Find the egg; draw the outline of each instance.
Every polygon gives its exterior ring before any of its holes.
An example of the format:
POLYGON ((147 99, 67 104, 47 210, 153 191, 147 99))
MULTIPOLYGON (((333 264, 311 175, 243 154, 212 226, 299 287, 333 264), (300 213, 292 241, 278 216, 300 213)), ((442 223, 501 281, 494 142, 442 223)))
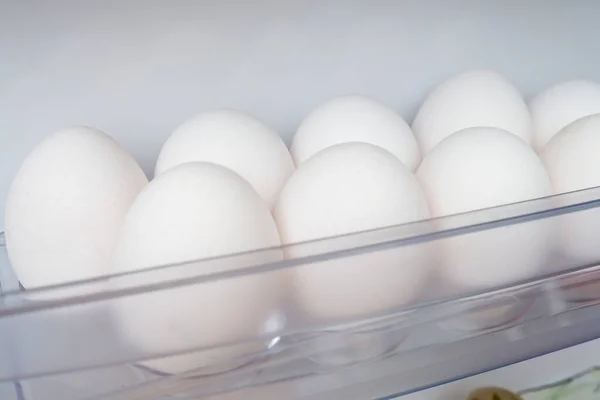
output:
POLYGON ((211 162, 229 168, 248 181, 264 200, 272 207, 282 187, 295 168, 287 147, 278 134, 255 117, 236 110, 220 109, 199 114, 176 129, 162 147, 157 161, 155 173, 158 175, 171 168, 183 163, 197 161, 211 162))
MULTIPOLYGON (((541 157, 551 179, 555 193, 560 194, 600 186, 600 114, 596 114, 582 118, 568 125, 552 138, 541 153, 541 157)), ((572 213, 566 214, 560 218, 561 226, 561 249, 566 255, 579 262, 597 262, 600 258, 600 248, 597 241, 600 230, 600 211, 597 207, 572 213)), ((557 199, 559 207, 563 199, 557 199)))
MULTIPOLYGON (((129 210, 119 234, 115 255, 115 272, 121 274, 136 271, 145 271, 130 278, 136 286, 151 283, 182 282, 220 272, 231 271, 282 260, 280 241, 276 225, 267 205, 248 183, 229 169, 212 163, 192 162, 172 168, 156 177, 139 195, 129 210), (234 256, 203 261, 207 258, 238 254, 234 256), (265 251, 242 253, 265 248, 271 248, 265 251), (171 265, 154 271, 149 268, 171 265)), ((254 337, 264 332, 263 327, 276 312, 283 285, 280 273, 264 273, 209 281, 184 284, 130 296, 114 303, 115 320, 126 341, 146 357, 203 347, 215 346, 254 337)), ((144 366, 166 373, 179 373, 197 368, 208 367, 243 356, 237 352, 253 350, 235 347, 235 352, 228 348, 211 352, 199 352, 142 362, 144 366)), ((115 283, 116 287, 122 287, 124 283, 115 283)))
POLYGON ((381 103, 368 97, 357 95, 348 95, 335 98, 323 104, 313 111, 303 120, 294 137, 291 149, 292 156, 297 167, 319 151, 331 146, 342 143, 355 142, 367 143, 381 147, 394 155, 407 166, 410 170, 414 171, 420 161, 420 156, 418 146, 410 127, 401 116, 381 103))
POLYGON ((118 232, 125 215, 138 193, 147 183, 146 177, 134 159, 111 138, 99 130, 82 126, 76 126, 59 131, 47 138, 32 151, 22 164, 13 181, 6 200, 5 222, 7 249, 11 265, 22 285, 28 289, 108 275, 112 264, 118 232))
MULTIPOLYGON (((347 143, 331 146, 319 152, 300 166, 285 185, 274 211, 283 244, 294 244, 324 238, 336 238, 286 247, 286 257, 294 258, 345 250, 394 239, 393 232, 377 229, 425 219, 429 217, 426 199, 418 182, 409 169, 387 150, 365 143, 347 143), (347 235, 366 230, 373 230, 360 235, 347 235)), ((293 298, 304 314, 313 319, 330 321, 361 316, 388 310, 413 300, 420 290, 427 275, 429 254, 422 246, 409 246, 348 255, 340 259, 331 258, 295 268, 291 271, 293 278, 293 298)))
POLYGON ((481 126, 499 128, 511 133, 529 144, 532 139, 532 122, 528 108, 517 89, 501 75, 489 70, 471 70, 452 77, 433 90, 425 100, 418 112, 412 125, 412 129, 420 147, 423 156, 430 152, 437 144, 453 133, 463 129, 481 126))
POLYGON ((594 82, 578 80, 559 83, 549 88, 540 93, 531 101, 529 105, 534 126, 534 138, 533 143, 536 150, 541 152, 554 135, 572 122, 589 115, 600 113, 600 85, 594 82))
MULTIPOLYGON (((427 195, 433 216, 440 217, 494 207, 552 195, 551 183, 542 163, 533 149, 514 135, 498 128, 479 127, 466 129, 455 133, 444 140, 425 157, 417 171, 417 175, 427 195)), ((442 260, 440 274, 447 281, 458 287, 479 288, 500 285, 530 277, 540 271, 551 247, 554 231, 548 221, 542 220, 508 224, 490 229, 461 234, 440 241, 442 260)), ((437 221, 440 229, 448 229, 451 219, 437 221)), ((497 212, 488 210, 486 215, 493 221, 497 212)), ((463 218, 476 225, 482 221, 463 218)))

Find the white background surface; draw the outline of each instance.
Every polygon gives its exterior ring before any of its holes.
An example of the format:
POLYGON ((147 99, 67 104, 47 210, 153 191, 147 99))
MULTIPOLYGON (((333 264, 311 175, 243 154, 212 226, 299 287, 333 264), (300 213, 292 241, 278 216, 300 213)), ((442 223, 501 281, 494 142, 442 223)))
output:
MULTIPOLYGON (((117 138, 140 162, 150 175, 161 144, 176 126, 199 111, 219 107, 235 107, 258 115, 289 138, 303 116, 322 101, 339 94, 363 93, 384 101, 410 120, 427 91, 442 79, 465 68, 492 67, 505 74, 519 86, 527 97, 549 84, 567 78, 600 78, 597 19, 600 3, 594 0, 400 0, 281 0, 115 1, 90 2, 86 1, 0 0, 0 210, 11 179, 24 156, 45 136, 62 127, 74 124, 94 125, 117 138)), ((3 227, 3 216, 0 212, 0 231, 3 227)))

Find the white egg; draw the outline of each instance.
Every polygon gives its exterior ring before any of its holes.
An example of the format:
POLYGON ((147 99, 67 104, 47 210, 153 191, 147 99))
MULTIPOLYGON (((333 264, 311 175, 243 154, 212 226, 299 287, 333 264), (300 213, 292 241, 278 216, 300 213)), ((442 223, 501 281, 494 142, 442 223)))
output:
POLYGON ((298 166, 318 152, 333 145, 351 142, 358 142, 367 143, 378 146, 392 153, 413 172, 421 160, 417 143, 410 128, 401 116, 381 103, 365 96, 355 95, 348 95, 335 98, 323 104, 313 111, 303 120, 294 137, 291 151, 295 164, 298 166))
MULTIPOLYGON (((276 225, 266 204, 247 182, 229 169, 210 163, 198 162, 182 164, 156 177, 139 195, 127 215, 119 235, 116 251, 115 270, 119 273, 143 270, 157 266, 192 262, 187 265, 165 268, 159 277, 152 278, 161 283, 199 277, 212 273, 232 270, 282 260, 281 250, 277 249, 204 262, 198 260, 281 245, 276 225)), ((115 303, 115 313, 118 325, 129 342, 147 356, 218 345, 245 339, 263 333, 263 326, 276 310, 282 288, 281 274, 267 273, 186 285, 131 296, 115 303)), ((196 353, 143 362, 148 367, 168 373, 177 373, 226 361, 228 357, 239 356, 237 348, 233 354, 228 349, 220 352, 196 353)), ((139 276, 132 276, 133 281, 139 284, 145 283, 155 274, 148 271, 139 276)))
POLYGON ((177 128, 162 147, 156 166, 156 175, 182 163, 197 161, 211 162, 231 169, 249 182, 271 208, 274 204, 283 185, 294 170, 294 164, 286 146, 277 133, 253 116, 234 110, 221 109, 202 113, 177 128))
MULTIPOLYGON (((556 194, 565 193, 600 186, 600 113, 582 118, 568 125, 550 140, 541 155, 543 161, 549 174, 556 194)), ((587 210, 583 210, 561 216, 561 247, 565 254, 580 262, 597 262, 600 258, 600 247, 597 242, 600 234, 600 211, 597 207, 587 210)))
POLYGON ((581 118, 594 114, 600 113, 600 85, 595 82, 577 80, 560 83, 549 88, 538 94, 530 103, 530 109, 534 127, 534 148, 540 153, 554 135, 569 124, 581 118))
MULTIPOLYGON (((478 210, 552 195, 550 180, 541 161, 533 150, 516 136, 497 128, 480 127, 466 129, 455 133, 443 141, 424 158, 417 172, 417 176, 421 182, 428 198, 432 214, 438 217, 478 210)), ((546 220, 512 224, 493 229, 464 234, 441 241, 442 257, 441 273, 449 282, 466 287, 483 287, 503 284, 532 276, 541 269, 548 253, 554 233, 546 220)), ((444 230, 446 221, 437 221, 444 230)), ((488 215, 494 215, 490 209, 488 215)))
MULTIPOLYGON (((365 143, 348 143, 332 146, 318 153, 299 167, 284 187, 274 212, 283 243, 290 244, 385 227, 426 219, 429 215, 426 199, 416 178, 399 160, 386 150, 365 143)), ((293 269, 294 295, 300 308, 311 317, 321 320, 354 317, 388 310, 412 300, 419 291, 427 272, 428 253, 419 245, 369 253, 309 264, 293 269)), ((365 236, 343 236, 338 239, 288 247, 286 255, 292 258, 318 253, 346 249, 392 239, 388 231, 373 231, 365 236)))
POLYGON ((5 220, 7 248, 11 264, 21 283, 27 288, 38 287, 101 276, 109 273, 118 232, 126 212, 138 193, 147 183, 147 179, 135 160, 110 137, 96 129, 80 126, 62 130, 52 135, 39 144, 25 160, 14 179, 6 201, 5 220))
POLYGON ((517 89, 502 76, 492 71, 484 70, 472 70, 460 74, 451 78, 440 85, 428 96, 422 105, 412 125, 412 129, 419 144, 423 157, 445 138, 457 131, 468 128, 481 126, 498 128, 503 129, 522 139, 526 143, 530 143, 532 139, 532 123, 528 108, 517 89))

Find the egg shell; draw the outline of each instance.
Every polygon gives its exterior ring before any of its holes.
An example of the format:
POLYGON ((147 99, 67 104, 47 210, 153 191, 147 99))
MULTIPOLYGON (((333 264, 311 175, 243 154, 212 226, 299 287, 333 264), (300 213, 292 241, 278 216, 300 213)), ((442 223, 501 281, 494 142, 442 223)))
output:
MULTIPOLYGON (((283 243, 291 244, 391 226, 425 219, 429 217, 426 199, 414 175, 391 153, 376 146, 362 143, 348 143, 332 146, 318 153, 300 166, 289 180, 282 191, 274 213, 283 243)), ((309 317, 319 320, 330 320, 356 317, 388 310, 414 299, 420 290, 427 273, 429 254, 420 246, 396 248, 318 262, 293 269, 294 296, 298 305, 309 317)), ((384 230, 371 232, 367 241, 362 235, 352 235, 287 247, 286 256, 292 258, 352 248, 391 239, 390 233, 384 230)))
POLYGON ((50 136, 40 143, 24 161, 14 179, 6 200, 5 221, 7 249, 11 265, 23 286, 32 288, 97 277, 109 273, 113 259, 118 230, 128 209, 138 193, 147 183, 146 177, 134 159, 111 138, 99 130, 82 126, 62 130, 50 136))
POLYGON ((335 98, 321 105, 313 111, 303 120, 294 137, 291 152, 296 166, 300 165, 312 156, 322 150, 333 145, 351 142, 367 143, 381 147, 394 155, 408 167, 411 171, 415 170, 421 158, 416 140, 409 126, 401 116, 381 103, 368 97, 359 95, 348 95, 335 98))
MULTIPOLYGON (((551 139, 541 154, 542 159, 553 184, 554 193, 560 194, 600 186, 600 113, 582 118, 568 125, 551 139)), ((561 229, 561 250, 568 256, 580 263, 589 262, 597 262, 600 256, 600 248, 597 241, 600 230, 600 211, 597 207, 586 210, 582 210, 559 217, 561 229)), ((563 199, 557 198, 559 207, 563 199)))
POLYGON ((586 116, 600 113, 600 85, 592 81, 575 80, 560 83, 549 88, 540 93, 531 101, 529 106, 534 126, 534 137, 533 144, 536 151, 541 152, 554 135, 571 123, 586 116))
POLYGON ((452 77, 437 87, 429 94, 420 108, 412 125, 412 129, 419 145, 423 157, 445 138, 457 131, 473 127, 493 127, 503 129, 522 139, 526 143, 531 143, 532 137, 532 123, 528 108, 517 89, 507 79, 495 72, 487 70, 471 70, 452 77))
MULTIPOLYGON (((541 161, 533 150, 514 135, 500 129, 482 127, 466 129, 455 133, 444 140, 425 157, 417 171, 417 175, 427 195, 432 213, 435 217, 439 217, 504 205, 552 195, 550 180, 541 161)), ((442 252, 440 274, 449 282, 460 287, 480 288, 505 284, 533 276, 541 269, 553 242, 554 230, 551 221, 543 220, 509 224, 490 229, 467 233, 441 240, 439 244, 442 252)), ((440 230, 446 229, 450 219, 436 221, 440 230)), ((493 221, 494 210, 487 210, 487 216, 493 221)))
MULTIPOLYGON (((266 204, 247 182, 229 169, 210 163, 199 162, 182 164, 167 171, 155 178, 139 195, 127 215, 119 235, 116 251, 115 272, 119 273, 146 270, 145 274, 135 274, 131 279, 139 285, 152 278, 154 282, 164 282, 202 277, 208 274, 243 268, 282 260, 280 248, 206 261, 197 260, 278 246, 280 242, 275 222, 266 204), (147 268, 189 262, 190 263, 153 272, 147 268)), ((215 346, 254 337, 263 332, 263 326, 277 309, 283 285, 282 275, 278 273, 264 273, 180 286, 127 297, 114 304, 116 321, 126 339, 146 357, 202 347, 215 346)), ((254 349, 236 347, 208 352, 195 353, 142 362, 147 367, 167 373, 177 373, 226 361, 254 349)))
POLYGON ((162 147, 156 166, 156 175, 182 163, 197 161, 211 162, 229 168, 248 181, 264 200, 272 207, 282 187, 295 168, 287 147, 278 134, 255 117, 236 110, 220 109, 199 114, 176 129, 162 147))

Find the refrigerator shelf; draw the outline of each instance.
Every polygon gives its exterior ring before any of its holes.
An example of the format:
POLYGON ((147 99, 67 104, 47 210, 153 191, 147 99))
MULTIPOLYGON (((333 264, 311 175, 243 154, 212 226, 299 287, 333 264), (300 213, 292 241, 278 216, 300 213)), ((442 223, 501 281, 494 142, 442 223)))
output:
MULTIPOLYGON (((0 243, 3 291, 0 312, 0 358, 0 381, 15 385, 34 400, 43 394, 45 399, 138 399, 201 398, 251 387, 259 388, 283 382, 293 385, 294 397, 321 399, 341 391, 347 399, 369 388, 369 396, 406 392, 506 364, 600 336, 600 321, 597 317, 600 300, 600 266, 593 259, 579 260, 561 254, 561 228, 599 218, 600 188, 592 189, 443 218, 294 245, 304 248, 304 256, 267 264, 252 265, 254 252, 155 268, 143 271, 30 290, 22 289, 10 268, 3 239, 0 243), (247 279, 258 274, 291 273, 317 264, 319 268, 339 267, 341 259, 349 268, 362 268, 367 255, 389 255, 402 269, 404 249, 424 248, 427 252, 444 254, 449 244, 476 242, 487 235, 486 250, 492 255, 519 252, 530 238, 514 235, 515 228, 524 233, 528 225, 542 223, 557 234, 537 275, 494 286, 467 289, 447 281, 439 274, 444 258, 434 258, 428 283, 415 301, 375 313, 335 319, 310 318, 291 298, 284 298, 256 333, 233 342, 188 342, 185 347, 176 344, 154 351, 139 346, 123 333, 122 321, 114 319, 114 311, 137 296, 136 304, 167 304, 177 290, 205 290, 218 282, 247 279), (172 374, 155 369, 153 360, 194 355, 211 363, 172 374), (413 377, 427 369, 426 381, 413 377), (382 383, 393 378, 392 388, 382 383), (442 365, 455 365, 450 371, 442 365)), ((188 315, 195 323, 203 323, 201 304, 197 315, 188 315)), ((461 245, 461 251, 478 253, 482 248, 461 245)), ((157 313, 149 326, 157 326, 163 322, 157 313)))

